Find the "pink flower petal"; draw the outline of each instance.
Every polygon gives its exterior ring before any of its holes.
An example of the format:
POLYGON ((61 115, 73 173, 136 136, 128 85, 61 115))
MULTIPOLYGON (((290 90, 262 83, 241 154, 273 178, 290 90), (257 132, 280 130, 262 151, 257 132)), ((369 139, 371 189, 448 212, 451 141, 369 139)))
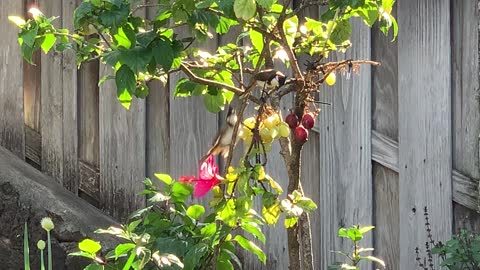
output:
POLYGON ((219 184, 220 182, 218 179, 214 178, 214 179, 207 181, 198 180, 195 185, 194 190, 193 197, 198 198, 205 196, 214 186, 219 184))

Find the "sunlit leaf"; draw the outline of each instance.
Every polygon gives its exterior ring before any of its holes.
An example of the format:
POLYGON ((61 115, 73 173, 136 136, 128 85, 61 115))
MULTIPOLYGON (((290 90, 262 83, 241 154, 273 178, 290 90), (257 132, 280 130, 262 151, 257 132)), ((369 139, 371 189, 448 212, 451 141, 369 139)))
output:
POLYGON ((78 246, 80 250, 91 254, 95 254, 102 249, 100 243, 90 239, 85 239, 79 243, 78 246))
POLYGON ((255 0, 235 0, 234 3, 234 10, 236 17, 244 20, 248 20, 254 17, 256 13, 256 5, 255 0))
POLYGON ((198 220, 205 212, 205 208, 201 205, 192 205, 188 207, 186 212, 187 216, 188 216, 193 219, 198 220))
POLYGON ((240 235, 236 235, 234 239, 240 246, 246 250, 251 252, 255 254, 259 259, 261 261, 265 264, 266 264, 266 256, 262 250, 254 243, 251 241, 240 235))

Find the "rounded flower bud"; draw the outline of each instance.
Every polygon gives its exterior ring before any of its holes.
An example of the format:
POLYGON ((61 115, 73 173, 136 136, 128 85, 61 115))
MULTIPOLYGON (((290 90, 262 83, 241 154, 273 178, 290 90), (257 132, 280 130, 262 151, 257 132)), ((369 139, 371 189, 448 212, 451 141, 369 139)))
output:
POLYGON ((44 230, 49 231, 53 230, 54 228, 54 224, 50 217, 46 217, 41 220, 41 226, 44 230))
POLYGON ((44 250, 46 245, 45 241, 41 240, 40 239, 37 243, 37 245, 38 249, 43 250, 44 250))

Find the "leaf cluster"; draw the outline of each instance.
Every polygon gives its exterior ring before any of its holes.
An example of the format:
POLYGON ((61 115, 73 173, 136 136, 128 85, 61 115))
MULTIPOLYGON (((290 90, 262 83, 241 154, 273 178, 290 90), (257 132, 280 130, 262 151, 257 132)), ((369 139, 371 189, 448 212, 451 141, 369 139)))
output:
MULTIPOLYGON (((148 197, 148 206, 131 214, 127 222, 121 228, 111 227, 105 230, 97 230, 97 233, 109 234, 122 240, 120 244, 103 256, 98 254, 101 250, 101 244, 91 239, 86 239, 79 243, 79 251, 69 255, 86 257, 94 261, 86 269, 169 269, 207 269, 211 264, 216 264, 218 269, 234 269, 234 265, 241 269, 242 265, 234 252, 240 247, 256 255, 261 262, 266 263, 266 256, 260 247, 246 235, 265 244, 266 238, 261 229, 262 224, 275 224, 283 211, 287 215, 287 219, 298 218, 304 211, 309 212, 316 209, 316 205, 309 199, 296 192, 288 197, 292 201, 290 209, 285 209, 278 196, 283 192, 280 186, 263 171, 263 167, 257 166, 253 168, 231 168, 225 180, 226 190, 225 195, 218 186, 214 188, 214 197, 210 204, 210 209, 206 210, 204 206, 187 202, 193 191, 192 186, 186 183, 175 181, 167 174, 156 174, 159 183, 146 178, 145 183, 146 189, 141 193, 148 197), (254 210, 254 195, 262 196, 262 216, 254 210), (157 187, 163 185, 162 191, 157 187), (241 230, 243 234, 234 233, 241 230), (294 207, 297 212, 292 212, 294 207)), ((286 226, 292 225, 293 221, 289 221, 286 226)))
POLYGON ((330 270, 340 269, 347 270, 360 270, 359 265, 362 261, 369 262, 373 262, 385 268, 385 263, 380 259, 374 256, 370 255, 365 255, 365 253, 371 252, 375 249, 367 247, 361 247, 359 242, 363 239, 366 233, 374 229, 374 226, 367 226, 363 227, 359 225, 356 225, 349 228, 340 228, 338 232, 338 236, 346 239, 351 241, 353 245, 353 250, 351 253, 347 253, 344 251, 335 251, 335 253, 339 254, 346 258, 346 262, 337 262, 327 268, 330 270))

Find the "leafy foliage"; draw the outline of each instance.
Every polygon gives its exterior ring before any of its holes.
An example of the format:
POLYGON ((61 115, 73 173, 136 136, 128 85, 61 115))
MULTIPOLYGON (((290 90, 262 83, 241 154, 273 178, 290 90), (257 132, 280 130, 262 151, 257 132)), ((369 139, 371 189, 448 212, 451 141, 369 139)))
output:
MULTIPOLYGON (((214 263, 226 269, 234 269, 234 264, 241 268, 240 260, 235 254, 236 248, 240 247, 254 254, 265 264, 267 259, 261 248, 253 241, 234 232, 243 231, 245 235, 265 243, 266 239, 261 229, 266 220, 254 210, 254 197, 253 190, 258 182, 253 170, 245 169, 237 169, 235 173, 242 174, 244 179, 251 183, 243 185, 241 195, 235 196, 231 191, 224 194, 217 185, 214 189, 214 199, 211 203, 210 215, 206 213, 204 206, 195 204, 188 206, 187 201, 194 190, 189 184, 175 181, 168 175, 157 174, 158 180, 162 182, 154 182, 149 179, 145 180, 146 189, 141 193, 148 196, 148 206, 131 214, 127 223, 120 228, 113 227, 97 230, 97 233, 110 234, 124 241, 103 257, 98 254, 101 249, 101 244, 88 238, 78 244, 79 251, 69 254, 73 256, 79 256, 92 259, 93 263, 86 269, 128 269, 132 267, 136 269, 148 269, 156 267, 168 269, 203 269, 214 263), (164 185, 163 192, 158 189, 158 185, 164 185)), ((309 212, 315 210, 315 204, 308 199, 304 200, 298 192, 290 197, 298 201, 309 201, 298 204, 301 210, 309 212)), ((274 204, 279 204, 278 193, 267 191, 274 204)), ((231 178, 224 183, 230 191, 236 181, 231 178)), ((292 213, 283 212, 289 217, 292 213)))
POLYGON ((360 246, 359 243, 364 237, 365 234, 375 228, 371 226, 362 227, 358 225, 348 228, 339 228, 338 236, 346 239, 351 241, 353 245, 353 250, 350 254, 343 251, 335 251, 336 253, 341 255, 345 257, 347 261, 345 262, 337 262, 327 268, 330 270, 341 269, 356 270, 360 270, 359 265, 362 261, 373 262, 385 268, 385 263, 380 259, 376 257, 369 255, 364 254, 370 252, 371 252, 375 249, 371 248, 365 248, 360 246))

